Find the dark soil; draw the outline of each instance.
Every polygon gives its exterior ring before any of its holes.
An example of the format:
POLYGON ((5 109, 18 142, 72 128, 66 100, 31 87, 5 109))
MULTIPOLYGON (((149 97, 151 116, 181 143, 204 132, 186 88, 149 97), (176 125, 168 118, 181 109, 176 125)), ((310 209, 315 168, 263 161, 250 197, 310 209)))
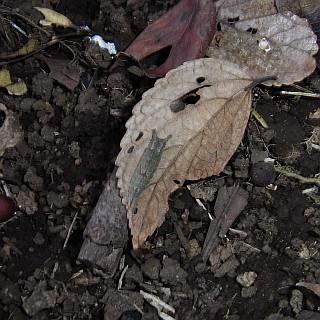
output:
MULTIPOLYGON (((206 265, 200 263, 197 257, 203 245, 210 221, 207 211, 194 200, 186 186, 178 190, 169 197, 170 209, 165 223, 145 244, 138 263, 127 249, 123 264, 128 267, 118 291, 121 268, 113 278, 106 277, 103 272, 82 264, 77 259, 83 240, 83 231, 102 190, 113 169, 124 127, 132 108, 144 92, 155 82, 122 66, 110 75, 107 70, 112 61, 110 57, 104 57, 84 36, 65 40, 73 52, 60 45, 51 46, 27 58, 12 62, 5 66, 10 71, 13 81, 24 80, 29 92, 21 97, 10 96, 3 87, 0 92, 0 102, 17 114, 24 133, 24 139, 13 148, 7 149, 1 158, 0 165, 2 177, 18 207, 15 217, 0 225, 0 319, 103 319, 118 320, 124 311, 135 310, 120 319, 140 319, 139 307, 143 314, 142 319, 159 319, 157 312, 139 293, 139 289, 157 296, 175 309, 174 319, 319 319, 319 296, 296 287, 296 282, 320 283, 320 221, 319 194, 315 193, 302 194, 303 189, 314 187, 278 174, 273 184, 274 189, 258 186, 259 182, 252 183, 251 165, 268 157, 274 158, 282 167, 310 178, 320 172, 319 152, 310 146, 310 141, 319 145, 313 130, 320 126, 319 118, 311 117, 320 108, 319 99, 280 97, 278 90, 262 87, 256 88, 254 106, 269 126, 266 130, 254 118, 250 119, 242 143, 224 171, 222 179, 210 178, 201 184, 215 188, 238 184, 249 193, 248 204, 239 216, 206 265), (83 60, 78 65, 81 76, 81 84, 71 91, 49 76, 45 58, 83 60), (189 253, 183 248, 175 230, 174 223, 179 225, 192 246, 189 253), (255 282, 247 284, 236 279, 249 271, 255 282), (66 236, 75 217, 69 240, 66 236)), ((174 5, 175 1, 150 1, 137 8, 126 8, 125 0, 31 1, 3 1, 8 8, 19 8, 19 13, 37 23, 43 16, 32 7, 50 7, 67 16, 76 25, 87 25, 110 41, 114 42, 118 51, 123 51, 142 29, 174 5)), ((320 78, 317 70, 300 85, 315 92, 320 91, 320 78)), ((4 35, 12 32, 17 38, 17 31, 1 21, 9 29, 1 34, 2 52, 17 51, 21 43, 9 47, 4 35)), ((271 173, 260 168, 254 179, 268 180, 271 173)), ((20 17, 12 16, 12 20, 31 32, 31 28, 20 17)), ((214 201, 202 201, 207 210, 213 214, 214 201)), ((59 28, 55 32, 66 35, 66 31, 59 28)), ((25 43, 26 39, 19 34, 20 42, 25 43)))

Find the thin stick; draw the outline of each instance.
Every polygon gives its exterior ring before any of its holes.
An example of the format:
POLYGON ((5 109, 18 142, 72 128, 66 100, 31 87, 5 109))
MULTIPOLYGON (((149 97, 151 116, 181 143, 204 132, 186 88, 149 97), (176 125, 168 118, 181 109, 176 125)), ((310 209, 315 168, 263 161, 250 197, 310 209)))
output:
POLYGON ((123 270, 121 274, 118 282, 117 288, 118 292, 120 290, 122 286, 123 280, 125 274, 128 269, 129 266, 127 264, 126 266, 123 270))
POLYGON ((284 91, 279 91, 279 93, 283 95, 300 96, 314 98, 320 99, 320 94, 314 93, 304 92, 300 92, 284 91))
POLYGON ((78 215, 78 213, 77 211, 72 221, 67 234, 63 247, 64 250, 66 247, 70 236, 73 228, 73 226, 75 223, 76 219, 78 215))
POLYGON ((140 295, 141 293, 144 299, 145 299, 159 311, 161 311, 161 309, 163 309, 170 312, 175 313, 175 309, 163 301, 158 297, 154 295, 148 293, 142 290, 140 290, 140 295))

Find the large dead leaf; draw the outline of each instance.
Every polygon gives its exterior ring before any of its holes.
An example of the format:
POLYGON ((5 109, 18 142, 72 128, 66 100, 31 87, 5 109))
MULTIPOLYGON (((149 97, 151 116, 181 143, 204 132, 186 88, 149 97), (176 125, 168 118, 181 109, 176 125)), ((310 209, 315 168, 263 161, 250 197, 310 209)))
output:
POLYGON ((215 30, 215 6, 213 0, 181 0, 178 4, 157 20, 146 28, 144 30, 124 52, 139 62, 146 57, 166 47, 172 47, 169 55, 166 61, 159 67, 153 70, 145 70, 146 74, 151 77, 162 77, 170 70, 175 68, 184 62, 196 59, 204 56, 205 52, 213 37, 215 30))
POLYGON ((18 118, 16 116, 11 110, 8 110, 4 104, 0 103, 0 116, 3 112, 5 116, 5 119, 0 128, 0 157, 4 153, 5 149, 15 146, 23 137, 23 132, 19 124, 18 118))
POLYGON ((123 202, 126 207, 133 240, 133 245, 135 249, 163 223, 168 206, 167 201, 168 195, 183 184, 185 180, 196 180, 219 173, 235 150, 240 142, 249 116, 251 103, 251 87, 254 81, 247 73, 234 64, 217 59, 200 59, 186 63, 168 73, 166 77, 157 81, 154 87, 145 93, 142 100, 133 108, 133 115, 126 124, 127 132, 121 142, 121 151, 116 162, 118 167, 117 176, 119 180, 118 185, 123 202))
POLYGON ((253 78, 259 78, 272 72, 277 76, 277 80, 265 82, 266 85, 274 85, 291 84, 304 78, 313 72, 316 66, 315 60, 312 56, 318 51, 317 39, 306 20, 288 12, 285 14, 277 14, 254 18, 255 19, 233 21, 230 23, 220 21, 221 32, 216 34, 207 52, 208 56, 227 60, 237 64, 241 67, 249 71, 253 78))

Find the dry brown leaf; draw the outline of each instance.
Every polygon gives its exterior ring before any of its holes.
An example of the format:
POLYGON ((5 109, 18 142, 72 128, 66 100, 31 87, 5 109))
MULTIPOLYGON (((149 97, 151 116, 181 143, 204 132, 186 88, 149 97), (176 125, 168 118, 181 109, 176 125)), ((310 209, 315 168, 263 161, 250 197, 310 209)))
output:
POLYGON ((133 240, 133 245, 135 249, 163 223, 168 206, 167 201, 169 194, 181 186, 185 180, 196 180, 220 173, 224 166, 239 144, 246 126, 251 104, 251 87, 254 81, 247 73, 234 64, 217 59, 199 59, 184 64, 168 73, 166 77, 157 81, 154 87, 145 93, 142 100, 133 108, 133 115, 126 124, 127 132, 121 142, 121 151, 116 162, 118 167, 117 176, 119 180, 118 185, 123 202, 126 207, 133 240))
POLYGON ((18 119, 14 113, 10 110, 8 110, 4 104, 0 103, 0 111, 2 111, 5 115, 5 119, 1 127, 0 128, 0 157, 4 153, 5 149, 15 146, 23 137, 23 132, 21 128, 20 127, 18 119))
POLYGON ((279 86, 283 84, 291 84, 304 78, 313 72, 316 66, 315 60, 312 56, 318 51, 317 39, 306 20, 287 12, 286 14, 275 14, 252 19, 235 21, 231 24, 226 22, 220 22, 221 32, 216 34, 207 52, 208 56, 227 60, 237 64, 244 69, 249 71, 253 78, 259 78, 274 72, 278 80, 265 82, 266 85, 274 85, 279 86))
MULTIPOLYGON (((211 220, 210 224, 205 240, 202 251, 202 258, 205 263, 207 261, 211 253, 217 246, 221 238, 223 238, 226 234, 234 221, 247 204, 248 194, 245 190, 236 186, 228 187, 224 186, 219 189, 217 197, 215 204, 214 209, 215 218, 211 220)), ((211 255, 211 259, 213 258, 211 255)))

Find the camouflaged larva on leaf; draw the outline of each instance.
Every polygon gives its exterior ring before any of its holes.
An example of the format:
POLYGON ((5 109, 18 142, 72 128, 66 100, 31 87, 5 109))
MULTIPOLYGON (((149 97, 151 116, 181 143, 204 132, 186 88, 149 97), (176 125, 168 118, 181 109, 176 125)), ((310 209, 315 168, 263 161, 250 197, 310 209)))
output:
POLYGON ((169 72, 166 77, 157 81, 154 87, 144 94, 141 101, 133 108, 133 115, 126 124, 127 131, 121 142, 121 149, 116 162, 118 168, 117 172, 118 184, 123 203, 127 210, 127 215, 132 236, 133 247, 137 248, 163 223, 168 207, 168 196, 187 180, 197 180, 220 172, 240 142, 250 112, 251 98, 251 86, 254 80, 247 73, 231 63, 216 59, 200 59, 186 63, 182 66, 169 72))
POLYGON ((167 141, 173 136, 171 135, 164 139, 158 137, 155 128, 152 131, 152 138, 149 143, 147 147, 144 151, 142 156, 135 170, 130 182, 128 194, 129 200, 129 204, 132 205, 139 197, 149 184, 157 169, 161 159, 162 153, 167 141))

